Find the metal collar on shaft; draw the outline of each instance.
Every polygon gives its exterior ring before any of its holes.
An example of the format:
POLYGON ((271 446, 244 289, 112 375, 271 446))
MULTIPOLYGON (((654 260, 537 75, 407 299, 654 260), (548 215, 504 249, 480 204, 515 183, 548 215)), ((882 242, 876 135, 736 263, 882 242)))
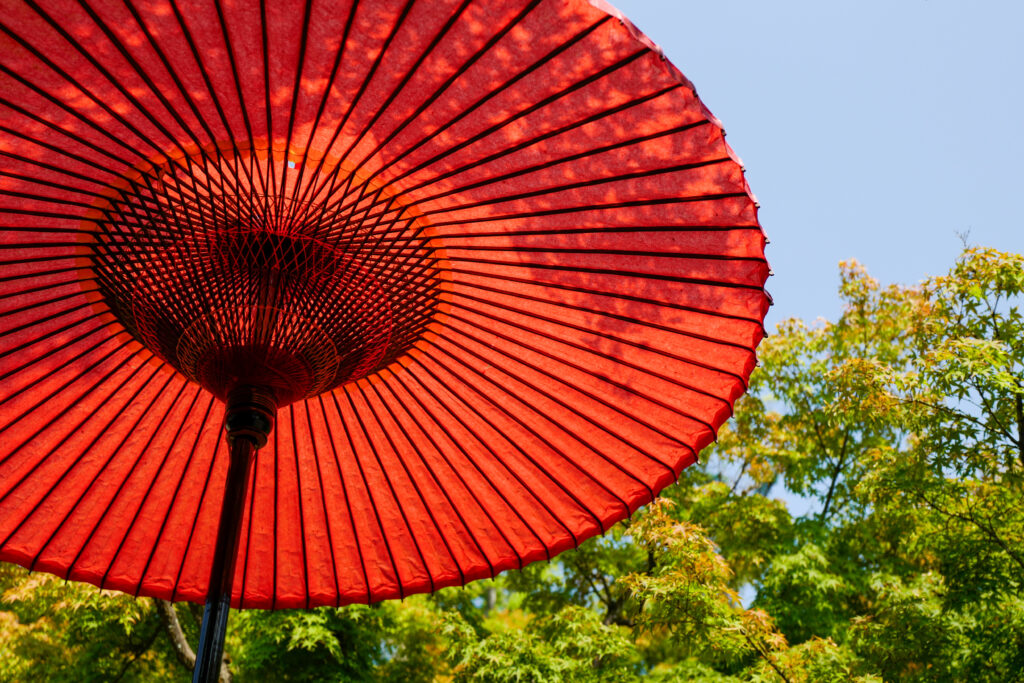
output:
POLYGON ((246 438, 252 441, 257 449, 265 445, 274 426, 277 403, 272 392, 263 388, 243 385, 236 387, 229 392, 228 396, 225 420, 225 428, 230 442, 238 438, 246 438))

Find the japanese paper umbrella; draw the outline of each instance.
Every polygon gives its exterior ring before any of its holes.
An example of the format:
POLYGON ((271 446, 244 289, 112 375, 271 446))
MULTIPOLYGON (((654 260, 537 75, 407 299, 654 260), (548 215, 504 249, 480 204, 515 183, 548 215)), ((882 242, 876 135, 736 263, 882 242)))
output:
POLYGON ((140 595, 241 606, 268 609, 378 601, 488 577, 574 547, 647 503, 712 441, 750 375, 766 309, 764 240, 740 166, 690 84, 647 39, 601 0, 165 0, 11 0, 0 18, 0 560, 140 595))

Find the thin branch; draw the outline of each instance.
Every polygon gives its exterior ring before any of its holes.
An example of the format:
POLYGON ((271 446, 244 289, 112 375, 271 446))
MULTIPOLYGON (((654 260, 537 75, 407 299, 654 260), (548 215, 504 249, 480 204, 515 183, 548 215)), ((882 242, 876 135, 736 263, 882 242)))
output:
POLYGON ((744 460, 739 473, 729 491, 729 495, 734 495, 736 490, 747 470, 749 465, 749 460, 745 459, 744 460))
POLYGON ((990 426, 968 414, 945 405, 935 403, 931 403, 918 399, 911 398, 904 401, 908 403, 920 405, 932 410, 943 412, 952 417, 972 423, 984 431, 994 431, 1009 439, 1011 442, 1015 440, 1012 435, 1007 432, 998 430, 993 430, 990 426))
POLYGON ((849 441, 850 429, 848 428, 844 434, 836 464, 832 474, 829 488, 823 509, 819 517, 820 521, 824 523, 827 519, 830 506, 832 502, 835 489, 846 457, 848 441, 849 441))
POLYGON ((1018 434, 1017 443, 1020 463, 1024 466, 1024 397, 1020 394, 1015 394, 1015 404, 1018 434))
POLYGON ((974 526, 1004 551, 1009 557, 1014 562, 1024 571, 1024 558, 1014 552, 992 527, 979 521, 972 512, 966 515, 946 509, 930 499, 922 493, 918 492, 918 497, 930 507, 939 513, 974 526))
POLYGON ((792 683, 790 680, 776 664, 770 654, 751 638, 745 627, 740 626, 740 631, 749 644, 753 647, 760 657, 764 659, 781 678, 787 683, 792 683))
POLYGON ((139 648, 133 648, 132 656, 125 661, 118 674, 111 681, 115 683, 123 679, 130 668, 140 656, 151 649, 156 639, 160 629, 156 628, 146 642, 139 648))
POLYGON ((993 430, 1004 435, 1012 442, 1014 440, 1008 425, 1004 425, 999 419, 998 412, 986 396, 976 379, 971 379, 970 383, 978 395, 982 403, 981 408, 987 413, 998 428, 993 430))

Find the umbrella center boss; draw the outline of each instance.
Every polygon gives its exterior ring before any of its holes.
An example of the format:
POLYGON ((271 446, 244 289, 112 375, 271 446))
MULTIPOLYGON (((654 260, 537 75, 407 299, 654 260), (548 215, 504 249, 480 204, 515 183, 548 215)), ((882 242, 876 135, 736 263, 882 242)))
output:
POLYGON ((82 265, 93 273, 103 302, 132 336, 168 364, 221 399, 242 385, 269 390, 277 407, 310 397, 371 373, 408 349, 433 317, 439 294, 439 268, 423 223, 386 192, 325 159, 263 151, 251 152, 229 145, 148 163, 96 205, 83 225, 82 265))

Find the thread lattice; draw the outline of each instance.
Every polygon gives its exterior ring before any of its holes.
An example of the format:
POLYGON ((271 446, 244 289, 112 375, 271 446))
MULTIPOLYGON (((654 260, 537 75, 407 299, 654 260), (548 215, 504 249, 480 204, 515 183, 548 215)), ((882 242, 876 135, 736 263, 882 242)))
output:
POLYGON ((223 399, 234 386, 246 384, 272 388, 280 405, 311 396, 373 372, 409 347, 432 316, 436 299, 437 274, 428 248, 418 236, 419 226, 380 192, 373 192, 362 182, 356 191, 340 169, 309 168, 255 154, 226 155, 219 149, 153 166, 106 202, 92 244, 93 266, 108 304, 130 333, 185 375, 223 399))

